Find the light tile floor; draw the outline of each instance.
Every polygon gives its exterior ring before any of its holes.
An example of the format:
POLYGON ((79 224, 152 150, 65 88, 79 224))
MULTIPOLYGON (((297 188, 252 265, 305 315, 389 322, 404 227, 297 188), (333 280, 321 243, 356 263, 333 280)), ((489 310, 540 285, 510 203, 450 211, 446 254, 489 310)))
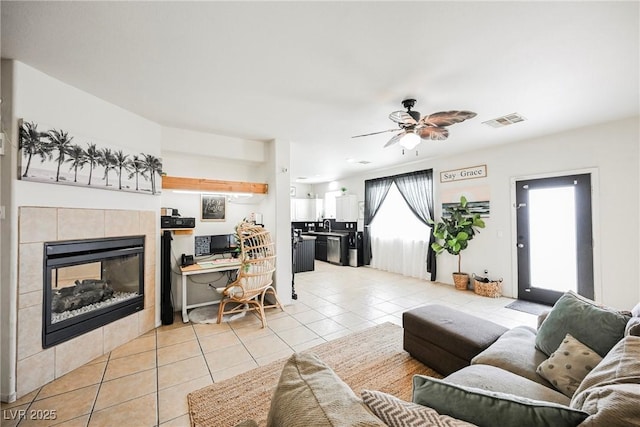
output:
POLYGON ((2 426, 54 425, 67 426, 189 426, 186 396, 190 392, 316 345, 383 322, 391 322, 401 325, 401 315, 406 310, 429 303, 437 303, 457 308, 509 327, 523 324, 535 327, 536 316, 504 308, 512 300, 507 298, 492 299, 478 296, 471 292, 459 291, 448 285, 438 284, 363 267, 359 268, 333 266, 323 262, 316 262, 316 271, 296 274, 295 279, 298 299, 282 311, 272 308, 268 313, 268 327, 261 330, 258 318, 252 314, 231 322, 220 324, 183 324, 178 315, 172 325, 160 327, 75 370, 10 404, 2 403, 2 426), (18 420, 21 409, 40 418, 55 414, 55 421, 18 420))

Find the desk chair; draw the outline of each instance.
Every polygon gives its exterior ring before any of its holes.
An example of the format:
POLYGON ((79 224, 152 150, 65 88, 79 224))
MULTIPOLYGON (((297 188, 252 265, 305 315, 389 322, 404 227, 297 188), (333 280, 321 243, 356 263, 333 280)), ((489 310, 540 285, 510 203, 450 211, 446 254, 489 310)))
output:
POLYGON ((256 310, 262 322, 262 328, 266 327, 266 318, 264 308, 280 307, 283 311, 283 307, 277 296, 276 292, 272 285, 275 268, 275 260, 274 243, 269 232, 262 227, 246 221, 240 223, 236 228, 236 234, 239 241, 241 265, 236 280, 224 288, 215 289, 223 295, 219 307, 217 323, 221 323, 224 314, 232 314, 256 310), (275 299, 275 304, 266 306, 264 302, 266 293, 271 293, 275 299), (227 308, 228 303, 233 303, 227 308))

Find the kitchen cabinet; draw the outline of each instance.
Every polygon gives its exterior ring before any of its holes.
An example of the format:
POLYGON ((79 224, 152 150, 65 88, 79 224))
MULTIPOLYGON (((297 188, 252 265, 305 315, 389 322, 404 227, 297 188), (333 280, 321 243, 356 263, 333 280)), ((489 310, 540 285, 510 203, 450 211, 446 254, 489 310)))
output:
POLYGON ((309 271, 313 271, 314 269, 316 238, 311 236, 302 236, 297 240, 294 252, 294 273, 309 271))
POLYGON ((345 195, 336 197, 336 221, 345 222, 354 222, 358 220, 358 208, 357 197, 354 195, 345 195))
POLYGON ((322 212, 323 203, 322 199, 295 198, 291 200, 291 215, 292 221, 318 221, 319 218, 322 212))
POLYGON ((321 235, 316 235, 315 252, 315 259, 322 261, 327 261, 327 236, 321 235))
POLYGON ((315 259, 339 265, 348 265, 349 248, 348 237, 348 233, 330 232, 310 232, 308 234, 316 237, 315 244, 315 259))

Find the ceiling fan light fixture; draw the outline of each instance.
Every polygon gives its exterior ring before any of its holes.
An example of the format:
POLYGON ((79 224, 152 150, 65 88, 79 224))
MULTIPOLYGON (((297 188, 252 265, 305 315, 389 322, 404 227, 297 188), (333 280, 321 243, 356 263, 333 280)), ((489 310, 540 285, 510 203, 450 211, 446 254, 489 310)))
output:
POLYGON ((421 140, 420 136, 413 132, 407 132, 401 139, 399 143, 400 143, 400 145, 406 149, 410 150, 416 147, 421 141, 421 140))

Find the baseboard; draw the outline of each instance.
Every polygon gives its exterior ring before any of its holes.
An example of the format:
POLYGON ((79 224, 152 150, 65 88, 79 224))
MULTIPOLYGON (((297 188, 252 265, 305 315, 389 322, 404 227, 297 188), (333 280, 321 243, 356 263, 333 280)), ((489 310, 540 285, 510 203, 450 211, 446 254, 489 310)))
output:
POLYGON ((17 396, 15 392, 7 394, 8 393, 1 393, 0 396, 0 401, 4 402, 5 403, 11 403, 17 400, 17 396))

